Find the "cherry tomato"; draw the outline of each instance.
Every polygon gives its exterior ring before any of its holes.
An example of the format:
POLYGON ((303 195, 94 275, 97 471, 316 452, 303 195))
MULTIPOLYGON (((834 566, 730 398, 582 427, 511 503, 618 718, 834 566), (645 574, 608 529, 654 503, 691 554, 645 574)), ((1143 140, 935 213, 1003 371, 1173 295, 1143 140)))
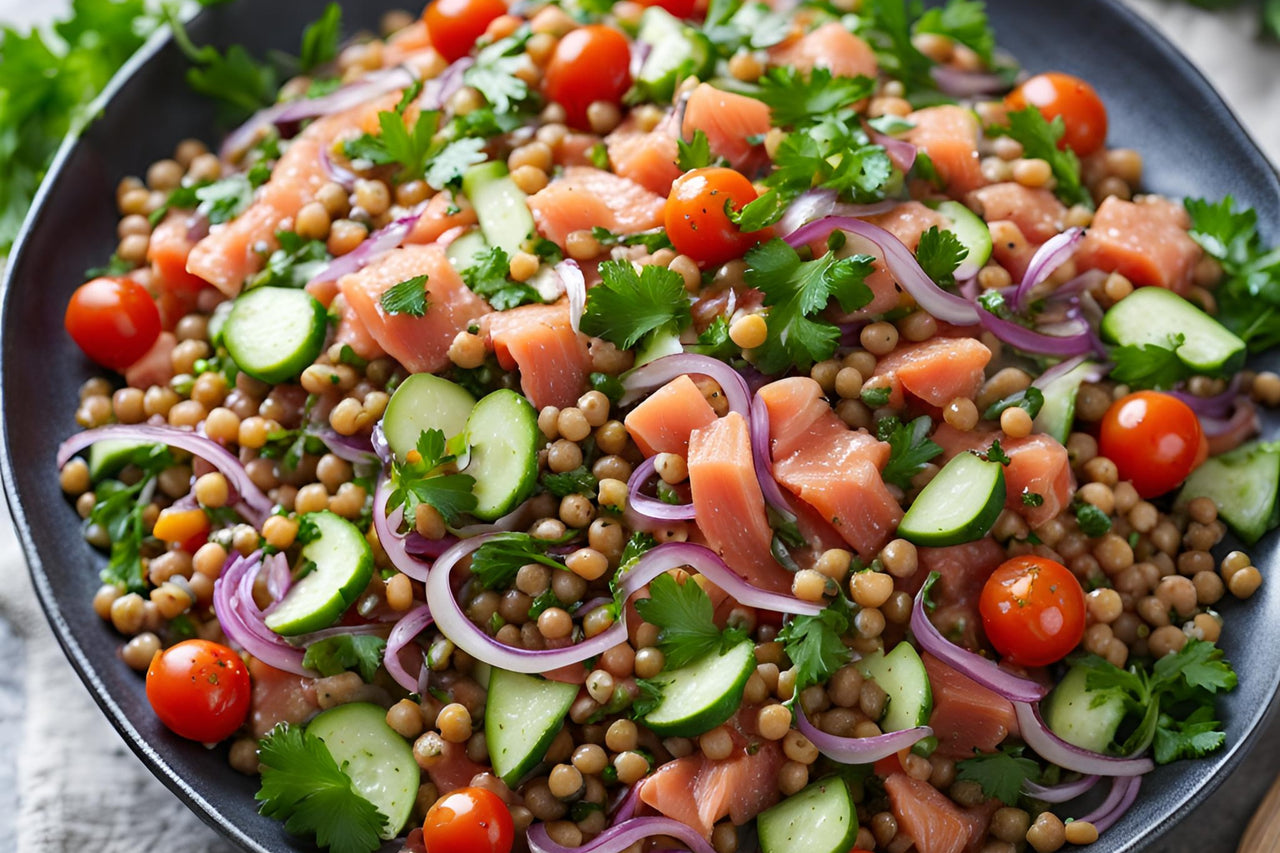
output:
POLYGON ((424 10, 423 17, 432 46, 445 60, 452 62, 469 54, 478 38, 483 35, 491 22, 508 11, 505 3, 500 0, 432 0, 424 10))
POLYGON ((768 236, 769 231, 743 232, 730 219, 725 210, 726 201, 737 211, 757 197, 756 190, 745 176, 733 169, 722 167, 706 167, 692 170, 677 178, 672 186, 665 209, 665 226, 673 246, 679 252, 689 256, 704 266, 715 266, 741 256, 747 249, 768 236))
POLYGON ((622 33, 607 25, 589 25, 571 31, 558 42, 546 69, 543 82, 545 95, 565 108, 568 125, 584 129, 590 127, 587 115, 589 104, 600 101, 618 104, 631 84, 630 65, 630 45, 622 33))
POLYGON ((1062 659, 1080 643, 1085 629, 1086 597, 1076 577, 1062 564, 1042 557, 1022 556, 1010 559, 997 568, 986 581, 979 600, 979 608, 987 638, 1006 660, 1022 666, 1044 666, 1062 659))
POLYGON ((1105 106, 1093 88, 1082 79, 1061 72, 1050 72, 1033 76, 1024 82, 1006 97, 1006 106, 1013 110, 1023 109, 1030 104, 1036 107, 1049 122, 1060 115, 1063 119, 1065 132, 1058 144, 1059 149, 1069 147, 1083 158, 1103 148, 1107 134, 1107 112, 1105 106))
POLYGON ((476 787, 463 787, 443 796, 428 810, 423 827, 423 840, 427 853, 510 853, 514 839, 513 821, 509 809, 500 797, 487 789, 476 787))
POLYGON ((151 348, 161 331, 161 317, 155 301, 143 286, 128 278, 103 277, 91 280, 78 288, 72 296, 66 311, 64 321, 66 330, 85 353, 98 364, 119 371, 131 365, 151 348))
POLYGON ((238 655, 228 647, 205 640, 194 639, 181 642, 157 654, 149 666, 146 678, 146 693, 153 710, 167 727, 180 736, 204 743, 215 743, 227 738, 243 725, 250 711, 251 683, 248 669, 238 655))
POLYGON ((697 0, 640 0, 640 6, 656 6, 661 8, 678 18, 683 19, 692 18, 697 4, 697 0))
POLYGON ((1207 447, 1198 417, 1186 404, 1172 395, 1150 391, 1140 391, 1128 395, 1113 403, 1103 418, 1099 438, 1099 452, 1115 463, 1121 480, 1131 480, 1141 497, 1149 498, 1164 494, 1180 484, 1203 459, 1202 450, 1207 447))

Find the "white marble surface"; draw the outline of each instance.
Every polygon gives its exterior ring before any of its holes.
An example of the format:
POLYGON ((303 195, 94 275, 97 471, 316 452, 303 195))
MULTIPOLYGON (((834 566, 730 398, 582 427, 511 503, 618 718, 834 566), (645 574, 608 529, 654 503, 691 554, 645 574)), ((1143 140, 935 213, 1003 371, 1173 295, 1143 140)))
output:
MULTIPOLYGON (((190 813, 141 765, 106 722, 59 651, 36 604, 7 514, 0 517, 0 655, 8 665, 0 670, 0 851, 17 850, 27 853, 158 851, 226 853, 232 849, 190 813)), ((1275 163, 1280 159, 1280 47, 1256 39, 1256 7, 1210 14, 1179 0, 1125 0, 1165 31, 1206 72, 1275 163)), ((1277 749, 1266 745, 1162 848, 1170 853, 1229 849, 1225 839, 1235 839, 1276 769, 1277 749)), ((0 23, 22 25, 51 18, 70 5, 64 0, 0 0, 0 23)))

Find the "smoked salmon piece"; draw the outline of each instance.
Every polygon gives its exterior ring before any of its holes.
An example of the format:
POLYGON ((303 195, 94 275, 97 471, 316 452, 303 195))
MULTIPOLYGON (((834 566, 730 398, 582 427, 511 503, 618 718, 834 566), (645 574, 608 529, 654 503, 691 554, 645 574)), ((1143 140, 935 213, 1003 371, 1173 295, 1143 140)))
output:
POLYGON ((771 128, 769 108, 762 102, 756 99, 718 89, 703 82, 691 91, 686 102, 681 131, 684 139, 691 140, 696 130, 702 130, 706 136, 712 153, 726 159, 732 167, 750 176, 769 162, 760 140, 771 128))
MULTIPOLYGON (((335 343, 348 345, 357 356, 366 360, 372 360, 386 355, 385 351, 372 336, 352 305, 344 298, 340 300, 332 300, 341 308, 338 312, 339 318, 335 333, 335 343)), ((334 282, 332 286, 336 295, 338 283, 334 282)))
POLYGON ((672 183, 682 173, 677 165, 678 145, 675 136, 661 127, 647 132, 638 130, 629 120, 605 137, 605 143, 612 168, 619 175, 633 181, 648 190, 664 197, 669 194, 672 183))
POLYGON ((163 291, 189 295, 197 292, 207 283, 202 279, 188 272, 187 265, 189 255, 196 242, 190 239, 189 213, 172 209, 150 234, 146 258, 152 269, 155 284, 163 291))
POLYGON ((278 723, 302 724, 320 711, 315 688, 315 679, 297 675, 277 669, 251 656, 248 663, 252 686, 251 712, 249 722, 249 729, 256 738, 265 737, 278 723))
POLYGON ((561 176, 526 200, 539 233, 564 249, 569 233, 599 226, 615 233, 629 234, 660 227, 667 199, 626 178, 589 166, 570 166, 561 176))
POLYGON ((710 839, 716 823, 727 816, 736 826, 745 823, 778 801, 777 774, 786 760, 777 742, 756 740, 751 747, 738 747, 728 759, 713 761, 698 753, 662 764, 643 784, 640 795, 642 801, 668 817, 683 822, 710 839))
POLYGON ((467 755, 465 744, 454 743, 445 741, 440 761, 428 768, 426 773, 441 795, 470 785, 473 778, 482 773, 488 772, 490 768, 473 761, 467 755))
POLYGON ((450 191, 444 191, 433 196, 403 241, 407 244, 425 244, 435 242, 442 234, 453 228, 466 227, 476 224, 477 218, 475 211, 470 202, 465 196, 455 195, 450 191))
POLYGON ((879 473, 889 459, 890 447, 862 430, 852 430, 835 414, 822 395, 821 385, 807 377, 793 377, 765 385, 758 393, 769 411, 771 447, 775 478, 787 489, 816 510, 864 560, 871 560, 892 537, 904 512, 886 487, 879 473))
POLYGON ((625 419, 624 423, 632 439, 646 457, 659 453, 675 453, 687 457, 692 430, 708 426, 716 420, 716 414, 699 389, 689 376, 683 375, 672 380, 635 406, 625 419))
POLYGON ((888 231, 901 241, 908 249, 915 253, 923 233, 933 226, 943 231, 949 227, 950 221, 944 215, 915 200, 900 203, 890 211, 873 216, 865 217, 865 221, 878 226, 888 231))
POLYGON ((915 850, 919 853, 962 853, 979 848, 984 842, 993 809, 990 804, 965 810, 928 782, 915 779, 902 772, 890 774, 885 781, 885 789, 889 798, 891 810, 898 823, 899 832, 909 836, 915 841, 915 850))
POLYGON ((827 69, 835 76, 855 77, 860 75, 875 78, 878 72, 878 64, 874 51, 867 42, 852 33, 838 22, 829 22, 804 35, 783 42, 769 49, 768 53, 770 65, 791 66, 806 72, 818 67, 827 69))
POLYGON ((1012 221, 1029 241, 1039 244, 1044 243, 1064 230, 1067 209, 1049 190, 1038 188, 1029 188, 1015 182, 1002 182, 977 189, 968 195, 968 200, 989 221, 1012 221))
POLYGON ((1111 196, 1102 202, 1085 237, 1075 255, 1078 268, 1122 273, 1136 286, 1160 286, 1185 295, 1191 287, 1193 270, 1201 255, 1201 249, 1187 233, 1188 217, 1183 207, 1165 199, 1150 198, 1141 203, 1130 202, 1111 196))
POLYGON ((1033 528, 1055 517, 1068 505, 1073 488, 1073 480, 1068 455, 1064 446, 1051 436, 1037 433, 1019 439, 1010 439, 995 431, 981 431, 961 432, 944 423, 939 426, 932 438, 944 449, 944 459, 949 459, 958 453, 970 450, 986 451, 996 438, 1000 438, 1001 447, 1011 460, 1004 470, 1007 497, 1006 508, 1021 515, 1033 528), (1039 506, 1028 506, 1022 499, 1023 494, 1037 493, 1044 499, 1039 506))
POLYGON ((763 495, 755 472, 747 423, 739 413, 732 413, 692 432, 689 443, 688 459, 689 479, 698 525, 709 546, 721 556, 730 569, 761 589, 789 594, 792 575, 773 558, 771 547, 773 532, 768 522, 763 495))
POLYGON ((933 406, 942 407, 957 397, 971 398, 977 394, 984 382, 984 371, 992 356, 991 351, 977 339, 964 337, 936 338, 922 342, 903 345, 879 360, 872 378, 866 383, 871 387, 887 387, 891 390, 890 405, 900 409, 904 392, 933 406))
POLYGON ((929 723, 938 741, 938 754, 957 759, 973 758, 975 750, 986 753, 994 752, 1008 735, 1018 731, 1015 711, 1010 701, 976 682, 926 652, 922 657, 932 690, 933 708, 929 723))
POLYGON ((500 365, 507 370, 519 368, 522 391, 537 409, 549 406, 563 407, 572 406, 586 389, 590 363, 585 335, 572 331, 567 301, 551 305, 527 305, 506 311, 489 314, 482 323, 482 330, 487 330, 500 365))
POLYGON ((916 126, 907 132, 905 138, 929 156, 945 186, 947 193, 955 198, 962 198, 965 194, 987 183, 981 171, 978 147, 981 131, 978 119, 968 108, 952 105, 942 105, 922 109, 909 114, 906 119, 916 126))
POLYGON ((392 250, 358 272, 343 277, 339 282, 339 288, 358 319, 378 345, 411 372, 436 372, 449 365, 448 350, 455 336, 489 311, 487 303, 464 285, 440 246, 408 246, 392 250), (427 310, 421 318, 409 314, 387 314, 381 304, 381 296, 389 288, 405 280, 426 274, 427 310))

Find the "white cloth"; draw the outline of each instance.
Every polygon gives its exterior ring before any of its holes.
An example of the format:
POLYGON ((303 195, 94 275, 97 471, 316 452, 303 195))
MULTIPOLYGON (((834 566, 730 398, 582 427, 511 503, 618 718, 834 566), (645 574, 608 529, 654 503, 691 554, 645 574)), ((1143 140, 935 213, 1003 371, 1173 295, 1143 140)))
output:
MULTIPOLYGON (((0 518, 0 603, 0 652, 7 665, 0 668, 0 853, 15 849, 23 853, 178 851, 182 853, 229 853, 234 849, 194 816, 133 756, 99 711, 61 653, 38 609, 11 526, 6 515, 0 518)), ((1127 0, 1181 46, 1206 72, 1275 163, 1280 159, 1280 46, 1257 41, 1256 6, 1249 4, 1238 10, 1208 13, 1180 0, 1127 0)), ((63 13, 67 0, 0 0, 0 23, 24 25, 63 13)), ((1166 839, 1166 848, 1173 853, 1184 851, 1175 839, 1166 839)))

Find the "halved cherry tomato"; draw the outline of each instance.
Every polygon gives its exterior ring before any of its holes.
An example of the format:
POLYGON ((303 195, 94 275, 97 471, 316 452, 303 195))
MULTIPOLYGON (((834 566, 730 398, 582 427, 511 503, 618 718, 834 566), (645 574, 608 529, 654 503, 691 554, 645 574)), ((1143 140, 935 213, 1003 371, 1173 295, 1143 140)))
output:
POLYGON ((1130 480, 1142 498, 1151 498, 1166 493, 1181 483, 1206 456, 1207 445, 1198 417, 1186 404, 1172 395, 1151 391, 1140 391, 1128 395, 1113 403, 1103 418, 1099 438, 1099 452, 1116 464, 1120 480, 1130 480))
POLYGON ((153 710, 168 728, 182 737, 205 743, 215 743, 227 738, 243 725, 249 713, 251 693, 251 682, 248 670, 239 656, 226 646, 204 640, 185 640, 155 655, 146 675, 146 693, 153 710))
POLYGON ((599 24, 581 27, 570 32, 558 42, 546 69, 543 82, 545 95, 565 108, 568 124, 579 129, 589 128, 588 107, 595 102, 619 103, 631 84, 630 65, 630 46, 626 37, 614 27, 599 24))
POLYGON ((1027 555, 1013 558, 1000 565, 985 582, 979 601, 979 608, 987 638, 1005 660, 1024 666, 1044 666, 1062 659, 1081 642, 1085 626, 1086 600, 1084 592, 1075 576, 1064 565, 1045 558, 1027 555))
POLYGON ((427 853, 510 853, 514 839, 513 821, 509 809, 502 799, 488 789, 476 787, 463 787, 443 796, 428 810, 423 827, 423 840, 427 853))
POLYGON ((1075 76, 1059 72, 1049 72, 1033 76, 1021 84, 1006 97, 1005 102, 1009 109, 1019 110, 1033 104, 1049 122, 1061 115, 1066 132, 1057 144, 1060 149, 1069 147, 1080 156, 1087 156, 1101 149, 1106 140, 1108 123, 1106 107, 1090 84, 1075 76))
POLYGON ((423 17, 432 46, 445 60, 452 62, 468 54, 493 20, 507 13, 507 5, 501 0, 432 0, 424 10, 423 17))
POLYGON ((697 4, 697 0, 640 0, 640 6, 656 6, 661 8, 678 18, 685 19, 692 18, 697 4))
POLYGON ((65 328, 77 344, 92 360, 105 367, 119 371, 131 365, 151 348, 161 331, 161 318, 156 302, 143 286, 128 278, 104 277, 91 280, 80 286, 71 297, 64 318, 65 328))
POLYGON ((664 215, 666 229, 674 249, 694 259, 702 266, 715 266, 741 256, 747 249, 769 236, 770 231, 743 232, 730 219, 724 208, 728 202, 736 211, 757 198, 757 191, 745 176, 733 169, 722 167, 707 167, 692 170, 677 178, 671 188, 664 215))

